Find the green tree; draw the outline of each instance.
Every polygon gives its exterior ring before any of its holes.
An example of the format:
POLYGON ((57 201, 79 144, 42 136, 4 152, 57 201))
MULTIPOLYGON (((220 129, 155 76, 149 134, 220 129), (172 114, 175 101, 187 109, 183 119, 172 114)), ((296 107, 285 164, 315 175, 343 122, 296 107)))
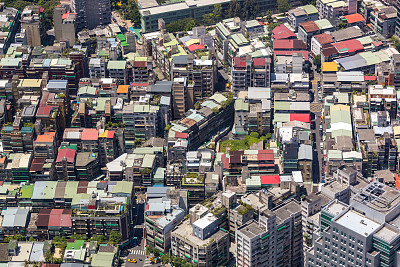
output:
POLYGON ((72 235, 70 239, 79 240, 85 240, 85 238, 81 235, 77 234, 73 234, 75 235, 72 235))
POLYGON ((338 26, 339 29, 343 29, 347 27, 347 23, 343 21, 339 23, 338 26))
POLYGON ((122 235, 121 232, 113 231, 111 231, 109 237, 109 241, 113 243, 115 245, 120 243, 122 239, 122 235))
POLYGON ((214 7, 214 9, 212 13, 213 14, 214 22, 216 23, 222 20, 222 8, 221 4, 215 4, 214 7))
POLYGON ((99 243, 105 243, 107 240, 105 236, 101 235, 93 235, 90 240, 91 241, 97 241, 99 243))
POLYGON ((222 9, 221 4, 216 4, 215 3, 213 12, 209 13, 203 15, 203 23, 206 25, 211 25, 216 23, 220 21, 221 21, 222 17, 222 9))
POLYGON ((317 67, 317 71, 320 71, 321 65, 321 55, 316 55, 318 56, 315 56, 313 60, 313 64, 317 67))
POLYGON ((242 12, 240 17, 246 20, 253 19, 257 16, 258 11, 258 7, 257 0, 245 0, 243 4, 242 12))
POLYGON ((400 39, 394 36, 393 35, 390 39, 393 43, 396 49, 396 50, 400 51, 400 39))
POLYGON ((229 5, 227 13, 227 18, 229 18, 236 17, 240 15, 240 8, 241 10, 239 3, 238 4, 237 0, 231 0, 229 4, 229 5))
POLYGON ((171 262, 172 260, 172 256, 171 258, 170 254, 166 253, 164 254, 160 257, 160 259, 162 264, 165 265, 171 262))
POLYGON ((277 3, 278 11, 281 13, 287 12, 291 7, 291 6, 288 0, 277 0, 277 3))
POLYGON ((271 11, 268 11, 266 16, 266 20, 269 24, 273 22, 272 13, 271 11))
POLYGON ((166 30, 171 33, 176 32, 191 30, 194 27, 198 25, 198 22, 193 18, 185 18, 185 19, 174 21, 166 25, 166 30))

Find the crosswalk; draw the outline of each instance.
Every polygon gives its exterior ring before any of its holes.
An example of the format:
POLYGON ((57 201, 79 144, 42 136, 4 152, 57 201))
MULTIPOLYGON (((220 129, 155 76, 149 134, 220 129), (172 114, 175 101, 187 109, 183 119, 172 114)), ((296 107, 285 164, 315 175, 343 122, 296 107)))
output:
POLYGON ((143 267, 153 266, 153 264, 147 257, 144 262, 143 267))
POLYGON ((147 253, 143 250, 131 250, 131 254, 136 255, 144 255, 147 253))

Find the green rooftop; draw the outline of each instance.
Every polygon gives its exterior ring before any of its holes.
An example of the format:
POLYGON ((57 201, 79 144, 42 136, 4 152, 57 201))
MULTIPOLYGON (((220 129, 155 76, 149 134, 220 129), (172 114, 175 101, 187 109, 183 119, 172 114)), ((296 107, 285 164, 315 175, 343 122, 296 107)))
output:
POLYGON ((117 34, 116 37, 122 42, 126 41, 125 35, 123 34, 117 34))
POLYGON ((96 267, 109 267, 113 266, 114 253, 110 252, 100 252, 98 253, 93 255, 92 257, 91 266, 96 267))
POLYGON ((32 198, 33 191, 34 187, 34 185, 24 185, 21 189, 20 194, 21 192, 21 196, 19 197, 26 199, 32 198))
POLYGON ((244 101, 243 99, 237 99, 235 102, 235 111, 248 111, 249 109, 249 104, 244 101))
POLYGON ((304 10, 308 15, 313 14, 319 13, 318 12, 317 8, 313 5, 304 5, 306 6, 302 6, 302 7, 304 10))
POLYGON ((85 241, 83 240, 76 240, 73 242, 67 242, 66 250, 78 250, 82 248, 80 247, 83 247, 85 241))

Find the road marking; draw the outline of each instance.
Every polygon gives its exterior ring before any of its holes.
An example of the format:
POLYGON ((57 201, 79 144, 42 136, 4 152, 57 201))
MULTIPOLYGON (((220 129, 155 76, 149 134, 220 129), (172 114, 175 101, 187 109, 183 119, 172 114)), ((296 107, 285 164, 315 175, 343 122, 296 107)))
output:
POLYGON ((145 255, 146 254, 145 251, 141 250, 133 250, 132 249, 131 254, 136 255, 145 255))

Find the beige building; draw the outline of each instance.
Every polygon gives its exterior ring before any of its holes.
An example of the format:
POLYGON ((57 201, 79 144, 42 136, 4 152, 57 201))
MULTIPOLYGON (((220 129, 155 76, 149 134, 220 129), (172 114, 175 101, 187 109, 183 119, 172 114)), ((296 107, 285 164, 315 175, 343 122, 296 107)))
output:
POLYGON ((177 229, 172 232, 172 240, 171 247, 173 255, 186 259, 190 262, 194 263, 198 266, 210 267, 213 266, 225 266, 229 260, 229 233, 221 230, 218 230, 207 238, 203 239, 194 235, 193 227, 197 224, 206 230, 209 225, 204 225, 206 220, 204 218, 197 221, 191 225, 189 220, 184 221, 177 229))
POLYGON ((27 44, 31 46, 40 46, 45 37, 44 22, 45 24, 44 13, 43 7, 31 5, 33 6, 27 6, 23 11, 21 17, 21 29, 25 29, 27 38, 27 44))

